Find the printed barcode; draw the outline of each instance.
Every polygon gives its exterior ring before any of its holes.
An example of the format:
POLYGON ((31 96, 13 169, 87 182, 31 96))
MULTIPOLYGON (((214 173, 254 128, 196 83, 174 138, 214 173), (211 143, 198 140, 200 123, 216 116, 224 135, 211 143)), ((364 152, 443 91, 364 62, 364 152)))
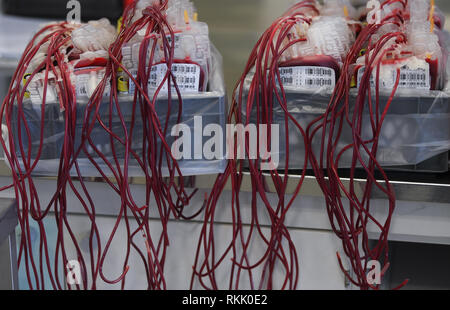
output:
POLYGON ((332 80, 328 79, 324 79, 319 78, 315 79, 308 79, 306 80, 306 84, 309 86, 331 86, 332 84, 332 80))
POLYGON ((330 76, 332 75, 331 69, 327 68, 308 68, 307 70, 307 74, 311 75, 330 76))
MULTIPOLYGON (((184 91, 195 92, 199 90, 200 70, 200 66, 193 64, 173 64, 171 69, 173 78, 175 79, 178 89, 183 92, 184 91)), ((164 78, 167 73, 167 66, 164 64, 159 64, 152 67, 152 73, 150 76, 148 84, 151 89, 156 90, 162 82, 164 78)), ((169 81, 167 79, 161 89, 162 92, 167 92, 168 90, 169 81)), ((175 87, 175 83, 174 83, 172 78, 170 78, 171 88, 175 87)))
POLYGON ((197 72, 197 68, 194 66, 187 66, 173 65, 172 68, 172 72, 190 73, 195 73, 197 72))
POLYGON ((426 79, 426 74, 424 73, 402 73, 400 78, 402 81, 409 80, 415 81, 418 80, 425 81, 426 79))
POLYGON ((193 77, 189 77, 179 76, 176 78, 178 85, 179 83, 184 84, 182 83, 188 84, 192 84, 196 82, 196 79, 193 77))
POLYGON ((189 73, 196 73, 197 68, 194 66, 192 67, 187 67, 187 68, 186 72, 189 73))
MULTIPOLYGON (((175 39, 175 43, 178 43, 180 41, 180 37, 179 35, 175 35, 174 37, 175 39)), ((168 36, 166 36, 168 42, 170 43, 172 42, 172 38, 169 34, 168 36)))
POLYGON ((298 67, 290 67, 280 68, 280 83, 287 87, 305 88, 324 87, 335 87, 335 73, 333 69, 324 67, 310 67, 300 66, 298 67))
MULTIPOLYGON (((429 70, 420 68, 416 70, 413 70, 405 66, 400 69, 400 72, 398 88, 413 88, 430 89, 430 81, 429 70)), ((394 87, 397 76, 397 69, 394 68, 390 71, 392 72, 391 79, 386 79, 380 80, 380 87, 385 88, 390 88, 394 87)), ((358 86, 359 88, 365 70, 364 66, 358 70, 358 86)), ((372 87, 376 87, 375 78, 375 74, 373 71, 370 81, 372 87)))
POLYGON ((281 68, 280 70, 280 74, 282 75, 287 74, 293 74, 293 69, 291 68, 281 68))
POLYGON ((286 78, 288 77, 282 77, 281 79, 283 84, 291 84, 293 83, 293 79, 292 77, 286 78))

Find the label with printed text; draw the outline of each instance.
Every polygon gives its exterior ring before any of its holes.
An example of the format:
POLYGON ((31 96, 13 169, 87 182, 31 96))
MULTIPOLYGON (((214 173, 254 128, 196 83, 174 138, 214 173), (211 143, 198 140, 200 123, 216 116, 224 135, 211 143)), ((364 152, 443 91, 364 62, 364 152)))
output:
POLYGON ((325 67, 303 66, 299 66, 297 67, 283 67, 279 69, 281 81, 283 87, 287 87, 305 89, 312 89, 325 87, 330 88, 335 88, 336 76, 335 72, 333 69, 325 67))
MULTIPOLYGON (((431 90, 431 79, 429 66, 428 62, 424 68, 411 69, 407 66, 400 67, 399 83, 398 88, 403 89, 412 89, 431 90)), ((393 88, 397 79, 398 72, 396 67, 390 66, 393 68, 388 69, 383 67, 383 70, 389 70, 387 74, 386 73, 382 74, 382 77, 379 82, 380 88, 389 89, 393 88)), ((358 89, 360 85, 363 75, 365 71, 365 67, 361 67, 358 71, 358 89)), ((375 84, 376 69, 373 69, 372 76, 370 81, 371 87, 375 87, 376 83, 375 84)))
MULTIPOLYGON (((171 85, 171 92, 176 93, 175 84, 172 79, 175 79, 177 87, 181 93, 194 93, 199 92, 200 87, 201 67, 195 64, 175 63, 172 66, 172 77, 170 77, 171 85)), ((161 85, 160 93, 168 93, 168 78, 162 86, 162 83, 167 74, 167 64, 159 64, 152 67, 148 82, 148 91, 152 93, 156 92, 161 85)), ((135 90, 135 84, 130 80, 129 94, 134 94, 135 90)))

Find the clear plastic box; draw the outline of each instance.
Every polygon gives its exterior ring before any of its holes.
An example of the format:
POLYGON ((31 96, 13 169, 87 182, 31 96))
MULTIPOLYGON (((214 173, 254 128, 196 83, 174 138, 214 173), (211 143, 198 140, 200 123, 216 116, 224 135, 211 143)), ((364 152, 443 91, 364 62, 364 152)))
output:
MULTIPOLYGON (((450 148, 450 97, 449 86, 443 91, 398 90, 383 124, 379 140, 377 159, 382 166, 392 170, 434 172, 448 172, 448 152, 450 148)), ((290 89, 286 89, 287 110, 305 130, 312 121, 324 114, 329 103, 331 94, 330 90, 322 88, 314 91, 297 91, 290 89)), ((279 169, 285 169, 286 147, 286 137, 289 136, 289 169, 298 170, 304 168, 305 149, 303 137, 298 129, 290 119, 288 135, 285 129, 285 112, 274 97, 273 118, 273 124, 279 124, 280 138, 280 149, 279 154, 280 162, 279 169)), ((352 136, 351 129, 344 125, 339 145, 338 150, 352 143, 352 136)), ((366 116, 363 121, 363 137, 367 138, 371 137, 371 127, 368 112, 366 107, 366 116)), ((352 152, 348 150, 343 156, 340 162, 340 168, 351 168, 352 152)), ((315 154, 320 154, 322 131, 318 131, 313 142, 312 148, 315 154)), ((381 111, 386 104, 389 94, 382 94, 380 98, 381 111)), ((350 105, 356 100, 356 90, 352 90, 350 97, 350 105)), ((256 123, 256 109, 251 114, 251 122, 256 123)), ((244 104, 243 106, 243 119, 247 118, 244 104)), ((244 103, 248 93, 244 93, 244 103)), ((363 157, 365 161, 369 159, 363 157)))
MULTIPOLYGON (((181 123, 191 127, 191 138, 194 140, 194 117, 201 116, 203 128, 210 124, 219 124, 225 133, 227 110, 227 106, 222 66, 222 60, 220 54, 213 48, 213 57, 211 65, 211 74, 209 82, 209 92, 183 95, 183 105, 181 117, 181 123)), ((40 159, 32 174, 36 176, 54 176, 58 174, 61 151, 63 146, 65 133, 65 119, 58 102, 46 102, 44 116, 44 124, 43 147, 40 159)), ((178 162, 182 175, 187 176, 223 173, 226 167, 225 140, 224 136, 223 145, 223 156, 213 160, 209 160, 204 157, 200 159, 182 159, 178 162)), ((33 103, 27 99, 23 104, 24 115, 31 134, 31 158, 36 158, 40 143, 42 105, 33 103)), ((108 160, 112 160, 112 150, 110 136, 97 120, 90 136, 95 146, 100 148, 108 160)), ((14 105, 12 121, 17 157, 22 157, 21 152, 18 148, 19 132, 22 139, 25 154, 28 154, 28 140, 22 119, 20 132, 17 120, 18 107, 14 105)), ((100 177, 101 175, 83 151, 77 159, 82 177, 100 177)), ((166 139, 170 147, 177 137, 171 137, 171 128, 177 124, 179 102, 176 95, 172 95, 171 112, 166 139)), ((80 146, 83 124, 83 118, 88 101, 81 101, 77 103, 77 119, 75 139, 75 147, 80 146)), ((133 97, 129 96, 120 96, 119 103, 120 109, 128 129, 131 123, 133 97)), ((142 146, 143 127, 139 112, 136 116, 132 145, 133 150, 138 153, 142 146)), ((168 102, 167 96, 159 96, 156 105, 156 110, 162 126, 164 126, 166 121, 168 102)), ((130 162, 128 168, 128 177, 137 177, 144 176, 142 169, 130 156, 130 162)), ((124 135, 117 110, 113 109, 112 114, 112 124, 113 132, 120 136, 124 135)), ((110 112, 109 97, 105 97, 99 111, 101 119, 108 124, 110 112)), ((124 160, 125 148, 115 141, 114 145, 116 154, 122 166, 124 160)), ((106 165, 100 158, 95 158, 96 162, 107 176, 112 175, 106 165)), ((212 137, 201 137, 202 145, 212 137)), ((163 174, 168 175, 166 163, 163 167, 163 174)), ((74 167, 70 174, 77 176, 74 167)), ((199 141, 192 141, 192 149, 195 143, 199 141)))

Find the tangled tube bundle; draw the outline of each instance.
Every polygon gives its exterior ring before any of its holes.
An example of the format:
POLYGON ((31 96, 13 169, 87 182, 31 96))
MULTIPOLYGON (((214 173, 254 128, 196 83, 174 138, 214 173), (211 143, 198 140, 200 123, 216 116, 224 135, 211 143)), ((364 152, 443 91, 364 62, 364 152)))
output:
MULTIPOLYGON (((216 271, 221 263, 230 255, 232 262, 229 281, 229 289, 239 289, 242 285, 243 274, 247 275, 251 289, 275 289, 273 277, 275 268, 282 268, 284 280, 281 289, 296 289, 299 275, 298 255, 287 228, 284 224, 288 212, 301 188, 306 172, 307 159, 302 176, 296 188, 296 195, 287 202, 285 197, 288 180, 288 163, 282 176, 274 168, 270 172, 271 178, 275 184, 278 198, 276 202, 270 201, 265 190, 263 171, 260 167, 262 163, 269 163, 271 158, 265 158, 257 158, 248 161, 251 178, 252 193, 250 219, 246 223, 241 208, 239 195, 244 173, 244 160, 235 160, 230 162, 225 173, 219 176, 215 183, 205 209, 204 227, 200 237, 191 285, 197 279, 204 288, 219 289, 216 277, 216 271), (230 178, 232 185, 231 211, 233 222, 233 234, 230 242, 225 251, 216 256, 214 229, 217 202, 230 178), (251 244, 256 241, 264 244, 266 248, 261 256, 252 261, 250 257, 251 244), (267 216, 270 220, 270 232, 265 231, 260 224, 261 219, 267 216)), ((241 79, 235 89, 230 113, 228 121, 247 126, 250 122, 250 113, 247 113, 247 118, 242 118, 241 111, 257 109, 257 126, 261 124, 270 125, 272 121, 272 112, 274 103, 285 107, 285 94, 283 89, 277 91, 277 78, 279 81, 279 61, 284 52, 293 45, 306 40, 302 38, 295 39, 285 46, 283 43, 298 23, 311 23, 311 17, 319 13, 313 1, 303 1, 292 8, 285 15, 274 22, 259 40, 252 52, 241 79), (252 69, 254 70, 247 99, 243 100, 245 79, 252 69)), ((306 130, 285 110, 285 125, 287 129, 289 120, 294 122, 307 145, 306 130)), ((250 155, 250 140, 245 138, 246 143, 243 147, 246 155, 250 155)), ((286 154, 289 154, 289 137, 286 137, 286 154)), ((234 145, 235 158, 238 158, 238 145, 234 145)), ((271 130, 268 129, 266 140, 271 141, 271 130)), ((290 158, 286 158, 287 164, 290 158)))
MULTIPOLYGON (((19 266, 25 265, 29 288, 45 290, 47 277, 53 289, 66 289, 66 279, 59 276, 74 259, 80 264, 82 283, 69 283, 67 289, 95 289, 100 285, 118 285, 125 288, 130 256, 133 252, 142 260, 149 289, 167 289, 164 273, 169 237, 167 225, 170 218, 186 218, 184 211, 196 191, 188 193, 185 188, 181 171, 166 140, 169 115, 176 115, 180 124, 182 109, 181 92, 172 68, 175 62, 190 62, 188 56, 184 59, 175 58, 175 35, 166 11, 171 8, 169 1, 137 1, 126 8, 120 33, 116 36, 114 29, 110 42, 103 42, 111 32, 109 25, 104 32, 96 32, 100 37, 90 41, 91 28, 103 25, 104 21, 81 25, 62 23, 51 24, 40 30, 29 44, 21 60, 1 109, 1 117, 9 133, 0 139, 12 172, 13 184, 3 189, 13 188, 18 199, 18 212, 21 231, 19 266), (32 175, 41 158, 45 142, 46 109, 50 106, 50 95, 59 105, 64 117, 64 137, 61 150, 55 190, 50 201, 44 206, 32 175), (114 226, 105 243, 101 242, 101 229, 96 218, 95 195, 85 182, 79 163, 81 159, 90 162, 102 180, 120 200, 120 210, 116 216, 114 226), (76 196, 89 220, 88 255, 83 253, 68 215, 68 196, 76 196), (113 279, 106 275, 103 269, 119 227, 124 224, 126 228, 125 254, 120 275, 113 279), (139 167, 145 179, 145 203, 135 201, 129 183, 129 166, 131 161, 139 167), (32 138, 33 124, 29 124, 23 108, 31 100, 37 101, 41 110, 40 139, 38 145, 32 138), (123 97, 116 83, 120 74, 135 85, 130 105, 131 117, 126 119, 120 101, 123 97), (131 73, 123 63, 123 47, 131 41, 136 42, 137 37, 141 38, 136 72, 131 73), (103 75, 96 81, 93 72, 83 90, 78 89, 74 68, 91 65, 101 65, 103 75), (166 64, 166 73, 154 89, 149 89, 150 70, 157 64, 166 64), (165 88, 168 100, 163 120, 156 111, 157 99, 165 88), (44 223, 53 216, 57 229, 57 244, 49 244, 48 226, 44 223), (33 222, 39 225, 39 252, 34 254, 30 229, 33 222), (109 139, 109 154, 92 139, 94 129, 109 139), (150 230, 150 216, 160 218, 161 231, 158 235, 150 230), (83 109, 77 106, 80 96, 88 94, 87 103, 83 109), (138 124, 143 127, 143 136, 138 139, 134 133, 138 124), (31 85, 37 85, 38 92, 33 92, 31 85), (177 109, 171 108, 174 101, 178 102, 177 109), (18 131, 16 140, 13 130, 16 126, 18 131), (169 173, 163 172, 164 163, 169 173), (77 126, 81 118, 83 126, 77 126), (50 253, 53 247, 56 253, 50 253)), ((191 19, 194 12, 189 12, 186 17, 191 19)))
POLYGON ((243 73, 235 88, 228 122, 237 124, 236 140, 246 142, 232 145, 231 151, 235 159, 229 161, 225 172, 217 177, 209 196, 199 210, 186 212, 196 191, 185 188, 181 169, 166 138, 169 132, 169 119, 175 115, 179 125, 183 111, 182 93, 192 88, 181 85, 176 73, 180 64, 194 66, 200 71, 197 92, 206 91, 210 67, 204 36, 207 30, 201 23, 197 23, 195 11, 188 0, 139 0, 126 7, 118 35, 105 20, 79 25, 62 22, 47 25, 36 34, 25 50, 0 111, 4 131, 0 141, 12 172, 13 184, 0 190, 13 189, 18 201, 18 212, 21 234, 18 261, 26 272, 29 288, 46 289, 48 277, 52 289, 94 289, 108 285, 125 288, 132 255, 137 256, 142 263, 148 289, 166 289, 165 272, 170 236, 169 219, 189 219, 203 215, 203 225, 198 241, 190 288, 220 289, 224 280, 218 276, 228 266, 226 286, 230 289, 297 289, 300 277, 299 256, 286 222, 303 185, 308 169, 312 170, 323 193, 332 229, 341 241, 352 272, 347 271, 341 255, 337 254, 338 262, 349 281, 362 289, 379 289, 378 285, 368 279, 372 261, 383 262, 382 275, 389 269, 388 235, 396 203, 394 190, 377 158, 383 124, 400 88, 416 87, 431 90, 440 89, 445 81, 446 54, 440 36, 443 20, 435 11, 434 2, 418 0, 387 0, 382 3, 377 22, 366 25, 358 21, 358 12, 347 0, 327 1, 322 5, 313 0, 304 0, 294 5, 265 31, 252 51, 243 73), (33 176, 41 161, 47 159, 47 112, 54 108, 55 102, 64 128, 57 170, 56 186, 46 202, 33 176), (112 230, 105 239, 97 214, 94 194, 87 183, 80 162, 89 163, 96 174, 121 204, 112 230), (291 90, 323 92, 331 96, 325 113, 304 125, 288 108, 288 97, 291 90), (76 197, 89 221, 88 252, 84 253, 68 213, 70 197, 76 197), (104 272, 113 244, 124 226, 126 243, 119 273, 113 280, 104 272), (387 199, 387 216, 382 219, 376 217, 370 200, 373 190, 381 191, 387 199), (137 199, 128 181, 136 167, 145 178, 145 201, 137 199), (320 68, 326 79, 293 80, 287 74, 305 68, 320 68), (217 236, 217 218, 227 213, 232 217, 232 229, 228 242, 217 236), (81 282, 67 285, 61 274, 75 260, 80 264, 81 282), (292 165, 290 140, 303 140, 304 152, 301 168, 292 165), (428 82, 406 83, 402 71, 417 68, 429 74, 428 82), (275 109, 281 110, 284 147, 278 154, 272 142, 278 140, 280 131, 275 126, 275 109), (292 196, 287 195, 290 169, 302 170, 292 196), (240 193, 247 173, 252 191, 248 210, 240 193), (232 186, 229 208, 217 209, 228 183, 232 186), (29 105, 40 112, 39 125, 29 122, 27 111, 29 105), (350 157, 350 180, 345 183, 338 172, 350 157), (34 250, 31 226, 38 224, 39 251, 34 250), (188 33, 203 48, 192 50, 192 40, 179 39, 180 32, 188 33), (365 175, 366 182, 362 192, 356 186, 356 171, 365 175), (51 244, 48 220, 53 220, 57 231, 55 244, 51 244), (160 231, 150 227, 150 218, 159 218, 160 231), (351 143, 342 146, 344 131, 351 133, 351 143), (274 185, 276 195, 267 195, 268 179, 274 185), (98 144, 95 135, 106 137, 107 147, 98 144), (278 168, 276 156, 284 153, 283 167, 278 168), (257 139, 250 139, 251 125, 256 125, 257 139), (377 231, 375 242, 369 242, 369 232, 377 231), (156 70, 163 72, 158 81, 156 70))
MULTIPOLYGON (((249 280, 249 288, 272 289, 278 284, 283 289, 294 289, 298 286, 299 272, 298 255, 285 223, 289 211, 301 190, 308 167, 312 169, 319 185, 323 192, 332 229, 342 242, 344 252, 350 263, 350 273, 345 267, 341 255, 337 253, 339 263, 349 282, 362 289, 378 289, 380 284, 374 284, 368 276, 373 267, 372 260, 384 264, 380 274, 382 278, 389 267, 388 235, 395 208, 395 193, 387 175, 376 159, 382 125, 399 88, 439 89, 443 84, 446 58, 439 37, 441 21, 435 14, 434 3, 415 1, 386 1, 381 5, 379 22, 366 24, 359 23, 357 11, 345 0, 335 2, 327 0, 323 7, 315 1, 300 1, 266 30, 253 49, 244 72, 235 89, 229 120, 245 126, 257 123, 258 146, 270 144, 272 132, 261 135, 261 128, 270 128, 274 123, 274 107, 282 111, 285 147, 279 154, 286 154, 283 170, 276 167, 261 168, 271 160, 262 153, 254 159, 249 138, 241 149, 235 146, 235 158, 244 149, 247 160, 234 160, 229 163, 226 173, 217 178, 205 211, 204 227, 201 234, 191 284, 196 280, 205 288, 218 289, 217 271, 227 258, 231 257, 229 289, 241 288, 243 275, 249 280), (329 81, 330 100, 325 113, 305 126, 288 110, 286 88, 307 91, 312 89, 285 76, 284 72, 291 72, 299 66, 310 66, 333 69, 337 79, 329 81), (231 212, 233 220, 233 233, 225 250, 217 254, 214 224, 217 214, 216 207, 228 181, 232 184, 231 212), (292 196, 289 200, 286 195, 289 171, 289 140, 295 139, 293 132, 304 142, 303 167, 291 167, 302 171, 292 196), (406 84, 402 70, 416 66, 430 73, 430 85, 406 84), (369 200, 375 188, 384 194, 387 200, 387 215, 383 220, 376 217, 369 200), (251 209, 248 215, 241 206, 240 188, 246 171, 251 179, 251 209), (349 182, 345 182, 338 174, 344 157, 351 162, 349 182), (264 253, 256 259, 249 249, 257 242, 264 245, 264 253), (361 194, 355 183, 357 170, 365 176, 366 182, 361 194), (352 144, 342 146, 343 129, 351 133, 352 144), (269 197, 266 190, 269 178, 277 193, 269 197), (369 240, 369 231, 377 233, 373 244, 369 240), (394 76, 393 81, 382 80, 390 74, 394 76), (270 231, 263 228, 269 218, 270 231), (383 93, 386 98, 383 105, 381 101, 383 93), (314 146, 316 141, 320 141, 320 147, 314 146)), ((327 88, 318 88, 317 92, 327 93, 327 88)), ((398 288, 403 287, 409 281, 404 281, 398 288)))
MULTIPOLYGON (((438 42, 438 30, 434 30, 433 17, 434 5, 421 1, 385 1, 382 5, 380 22, 369 25, 363 29, 347 56, 342 69, 343 73, 336 86, 326 113, 308 126, 307 132, 310 142, 321 129, 321 153, 316 156, 311 152, 311 163, 319 184, 323 191, 332 228, 342 241, 344 251, 349 260, 354 277, 345 270, 339 253, 338 259, 343 271, 351 282, 362 289, 379 289, 379 283, 374 284, 368 276, 373 267, 369 262, 374 261, 385 263, 380 273, 382 278, 389 267, 388 235, 395 208, 395 193, 387 175, 377 160, 380 133, 385 119, 391 105, 395 103, 395 97, 399 87, 408 87, 403 70, 413 62, 421 68, 429 69, 431 82, 427 89, 438 89, 442 73, 441 68, 445 68, 444 50, 438 42), (375 188, 384 194, 387 200, 387 216, 383 219, 376 218, 371 207, 371 195, 375 188), (338 173, 343 158, 346 153, 351 154, 350 183, 345 185, 338 173), (366 180, 362 195, 357 193, 355 182, 356 168, 362 167, 366 180), (353 143, 340 149, 337 148, 344 127, 350 127, 353 143), (352 80, 356 74, 360 80, 356 97, 350 91, 352 80), (371 247, 369 240, 369 232, 375 232, 378 237, 371 247), (423 49, 420 37, 423 33, 427 38, 427 47, 423 49), (386 81, 386 73, 393 71, 394 81, 386 81), (363 49, 366 54, 357 59, 363 49), (383 94, 386 99, 382 102, 383 94), (377 178, 376 171, 381 177, 377 178), (370 128, 368 135, 366 128, 370 128), (364 70, 361 75, 361 66, 364 70)), ((428 87, 415 82, 413 87, 428 87)), ((398 288, 408 284, 406 279, 398 288)))

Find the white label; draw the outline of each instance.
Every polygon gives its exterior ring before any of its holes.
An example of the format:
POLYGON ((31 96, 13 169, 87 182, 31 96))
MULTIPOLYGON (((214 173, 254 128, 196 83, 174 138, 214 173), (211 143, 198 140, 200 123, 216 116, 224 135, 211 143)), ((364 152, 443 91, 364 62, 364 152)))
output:
MULTIPOLYGON (((176 81, 179 90, 184 93, 195 92, 199 92, 200 80, 200 66, 193 64, 183 64, 173 63, 172 66, 172 73, 176 81)), ((149 91, 156 91, 161 84, 167 72, 167 64, 160 64, 152 67, 148 83, 149 91)), ((165 93, 168 92, 168 83, 166 82, 161 89, 161 92, 165 93)), ((175 92, 174 84, 172 81, 172 91, 175 92)))
POLYGON ((285 67, 279 68, 280 76, 283 87, 290 87, 306 89, 312 89, 324 87, 331 88, 335 88, 336 76, 335 72, 333 69, 325 67, 305 66, 299 66, 295 67, 285 67))
MULTIPOLYGON (((104 77, 105 71, 103 70, 99 70, 96 72, 94 71, 87 73, 80 74, 76 75, 76 84, 75 86, 76 90, 76 94, 78 98, 83 98, 90 97, 104 77)), ((109 96, 111 91, 111 87, 110 83, 107 83, 105 89, 103 96, 109 96)), ((75 71, 85 70, 90 68, 83 68, 75 71)))
MULTIPOLYGON (((175 35, 174 33, 174 47, 175 49, 179 49, 181 46, 181 35, 180 33, 176 33, 175 35)), ((171 35, 167 35, 166 38, 170 46, 172 43, 172 39, 171 35)))
POLYGON ((88 95, 88 90, 89 74, 81 74, 83 75, 78 75, 76 79, 76 93, 77 97, 87 97, 88 95))
MULTIPOLYGON (((37 86, 33 85, 32 87, 28 87, 27 92, 28 90, 29 94, 31 100, 33 104, 42 104, 44 96, 44 87, 40 86, 37 86)), ((58 99, 56 93, 56 88, 53 81, 49 81, 45 95, 46 101, 50 103, 57 102, 58 99)))
MULTIPOLYGON (((30 94, 30 98, 33 104, 41 104, 43 99, 41 97, 39 90, 40 89, 36 87, 30 88, 30 87, 26 90, 28 90, 30 94)), ((47 90, 49 88, 48 86, 47 90)))
MULTIPOLYGON (((130 95, 134 95, 136 87, 134 82, 130 77, 129 82, 129 93, 130 95)), ((136 79, 137 75, 137 70, 131 70, 130 72, 135 79, 136 79)))
MULTIPOLYGON (((403 89, 414 89, 431 90, 431 79, 429 65, 427 62, 424 68, 411 69, 405 65, 400 70, 400 79, 399 83, 398 88, 403 89)), ((386 65, 381 67, 380 74, 380 88, 387 89, 391 89, 394 87, 397 77, 397 67, 390 65, 386 65)), ((358 71, 358 89, 365 71, 365 67, 361 67, 358 71)), ((375 87, 376 68, 374 68, 372 73, 371 82, 371 87, 375 87)))
POLYGON ((203 67, 207 66, 208 59, 212 58, 211 57, 211 47, 209 37, 208 35, 196 35, 195 37, 196 49, 195 55, 192 56, 192 60, 193 59, 197 62, 199 62, 203 67))
MULTIPOLYGON (((199 92, 200 82, 200 66, 193 64, 186 64, 174 63, 172 66, 172 73, 177 83, 178 88, 181 93, 194 93, 199 92)), ((151 93, 156 91, 162 83, 167 71, 167 64, 159 64, 152 67, 148 83, 148 91, 151 93)), ((160 93, 168 93, 168 78, 160 90, 160 93)), ((129 87, 129 94, 134 95, 135 87, 134 83, 130 80, 129 87)), ((173 81, 172 84, 171 92, 174 93, 176 92, 173 81)), ((138 75, 134 72, 133 77, 138 75)))

